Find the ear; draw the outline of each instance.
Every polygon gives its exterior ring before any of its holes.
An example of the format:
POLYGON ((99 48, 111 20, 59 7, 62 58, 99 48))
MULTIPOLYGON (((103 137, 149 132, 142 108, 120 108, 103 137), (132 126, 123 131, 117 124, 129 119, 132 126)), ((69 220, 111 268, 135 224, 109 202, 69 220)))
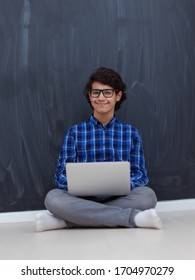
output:
POLYGON ((120 101, 120 100, 122 96, 122 91, 119 91, 116 96, 116 101, 120 101))

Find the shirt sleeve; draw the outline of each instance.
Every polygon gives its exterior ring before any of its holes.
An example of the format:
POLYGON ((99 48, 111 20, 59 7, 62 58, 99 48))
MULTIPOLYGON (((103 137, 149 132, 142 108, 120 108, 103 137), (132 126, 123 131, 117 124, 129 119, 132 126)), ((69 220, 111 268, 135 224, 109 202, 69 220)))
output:
POLYGON ((74 133, 70 130, 68 130, 68 131, 64 139, 64 140, 57 162, 56 170, 54 176, 54 180, 57 188, 67 190, 67 186, 66 167, 66 163, 69 162, 75 162, 76 160, 76 151, 75 144, 74 133))
POLYGON ((148 184, 149 180, 148 181, 147 171, 145 165, 145 160, 143 146, 141 137, 137 129, 136 128, 133 134, 132 141, 131 153, 130 157, 131 169, 131 188, 137 187, 140 186, 145 186, 148 184))

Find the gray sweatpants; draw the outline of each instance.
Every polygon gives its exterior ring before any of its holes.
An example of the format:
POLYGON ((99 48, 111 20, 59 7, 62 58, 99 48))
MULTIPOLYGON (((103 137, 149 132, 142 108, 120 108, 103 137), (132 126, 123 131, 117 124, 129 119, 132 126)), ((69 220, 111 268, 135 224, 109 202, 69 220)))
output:
POLYGON ((77 197, 71 195, 65 191, 60 189, 54 189, 48 192, 45 199, 45 205, 48 210, 57 217, 66 221, 68 228, 81 227, 126 227, 130 228, 135 227, 134 219, 135 215, 141 211, 152 208, 155 208, 157 201, 156 196, 154 192, 151 188, 144 186, 146 187, 137 187, 132 190, 129 195, 118 197, 101 198, 93 197, 89 197, 85 198, 77 197))

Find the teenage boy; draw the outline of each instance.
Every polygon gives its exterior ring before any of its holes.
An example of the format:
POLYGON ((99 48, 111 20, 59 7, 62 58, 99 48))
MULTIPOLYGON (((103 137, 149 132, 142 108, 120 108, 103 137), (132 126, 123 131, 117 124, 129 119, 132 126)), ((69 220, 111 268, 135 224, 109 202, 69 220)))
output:
POLYGON ((126 98, 126 86, 121 77, 118 73, 111 69, 105 68, 98 68, 90 77, 85 87, 85 94, 88 101, 93 109, 93 113, 87 121, 75 125, 68 130, 65 137, 58 160, 55 176, 56 188, 52 190, 46 195, 45 204, 49 212, 38 213, 36 217, 36 227, 37 231, 41 231, 66 228, 91 227, 111 227, 109 228, 122 227, 132 228, 136 227, 161 229, 162 225, 161 221, 155 209, 157 199, 153 190, 147 186, 148 180, 141 137, 137 129, 131 125, 123 123, 117 120, 114 112, 119 109, 121 104, 126 98), (117 197, 77 197, 69 194, 68 190, 66 174, 66 162, 99 162, 101 161, 130 161, 131 187, 131 191, 129 195, 117 197))

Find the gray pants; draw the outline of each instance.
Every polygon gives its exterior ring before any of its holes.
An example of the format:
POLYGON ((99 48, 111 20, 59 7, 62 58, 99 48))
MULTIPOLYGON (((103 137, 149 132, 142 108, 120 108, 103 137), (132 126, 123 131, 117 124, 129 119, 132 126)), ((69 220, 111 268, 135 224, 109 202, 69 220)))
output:
POLYGON ((83 227, 126 227, 130 228, 135 227, 134 219, 135 215, 141 211, 152 208, 155 208, 157 201, 156 195, 152 189, 148 187, 136 187, 131 191, 129 195, 118 197, 111 197, 102 199, 93 197, 82 198, 73 196, 69 194, 65 191, 60 189, 54 189, 50 191, 47 195, 45 199, 45 204, 47 209, 58 218, 65 220, 68 228, 83 227))

